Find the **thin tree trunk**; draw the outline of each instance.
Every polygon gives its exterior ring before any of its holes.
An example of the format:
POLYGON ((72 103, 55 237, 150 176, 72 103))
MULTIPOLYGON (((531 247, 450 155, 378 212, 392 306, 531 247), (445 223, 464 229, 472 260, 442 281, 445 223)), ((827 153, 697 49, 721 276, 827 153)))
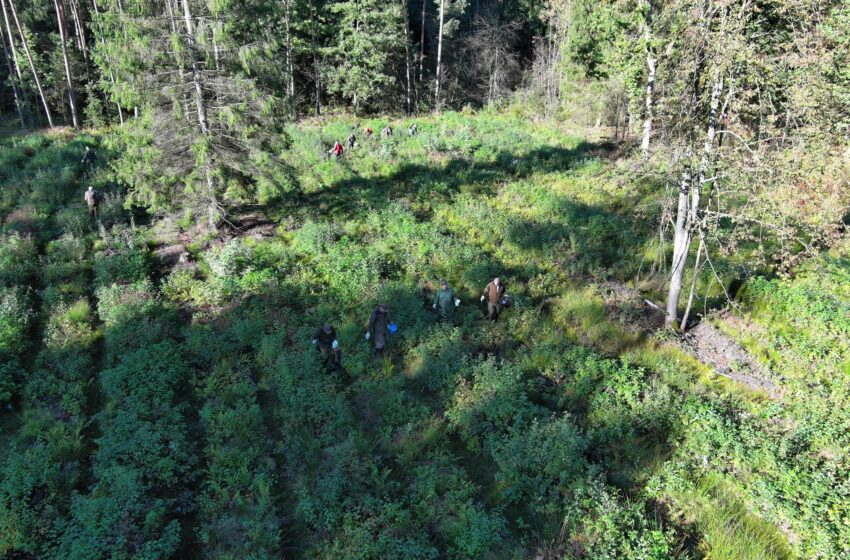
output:
POLYGON ((644 36, 647 71, 647 82, 645 100, 645 116, 643 126, 643 134, 641 148, 643 158, 647 159, 649 155, 650 136, 652 131, 653 113, 653 99, 655 80, 657 62, 654 50, 651 44, 651 20, 652 0, 646 0, 646 14, 644 22, 644 36))
POLYGON ((79 123, 76 94, 74 88, 72 74, 67 49, 67 34, 63 0, 54 0, 54 5, 57 16, 57 22, 59 30, 66 78, 69 91, 69 99, 73 128, 79 128, 79 123))
POLYGON ((404 31, 405 53, 406 79, 405 97, 406 105, 406 110, 408 114, 411 112, 412 75, 410 52, 409 27, 408 5, 407 0, 401 0, 401 5, 403 13, 404 31))
MULTIPOLYGON (((107 53, 106 42, 101 30, 100 36, 101 43, 104 47, 104 57, 109 68, 108 73, 108 77, 113 87, 115 87, 116 82, 114 76, 111 66, 111 61, 107 53)), ((120 124, 123 125, 125 121, 124 120, 123 109, 120 103, 116 101, 115 103, 117 108, 120 124)), ((92 3, 95 14, 99 14, 99 8, 97 4, 97 0, 92 0, 92 3)))
POLYGON ((692 306, 695 293, 696 284, 700 269, 700 261, 704 244, 704 237, 700 234, 700 241, 698 247, 690 289, 687 305, 680 325, 680 329, 683 333, 687 327, 687 323, 692 306))
MULTIPOLYGON (((191 117, 190 102, 186 90, 185 73, 185 69, 182 58, 179 58, 178 68, 180 84, 180 95, 182 100, 184 120, 188 123, 192 121, 191 117)), ((178 19, 175 15, 180 8, 180 6, 176 4, 177 0, 174 0, 176 5, 172 5, 172 0, 166 0, 165 5, 170 24, 171 30, 175 35, 179 35, 177 23, 178 19)))
POLYGON ((691 243, 693 231, 699 226, 701 238, 703 234, 704 224, 698 226, 700 218, 700 206, 703 187, 708 181, 706 177, 714 155, 714 144, 719 103, 724 81, 720 74, 719 70, 715 70, 710 103, 710 110, 703 152, 697 175, 697 185, 692 185, 690 171, 686 171, 680 189, 676 223, 674 237, 674 247, 665 323, 669 326, 676 326, 678 304, 681 292, 684 269, 691 243))
POLYGON ((195 93, 195 101, 199 127, 205 136, 209 134, 209 130, 207 118, 207 112, 203 96, 203 88, 200 79, 200 73, 198 68, 197 57, 195 51, 195 40, 191 14, 188 0, 182 0, 185 26, 189 43, 188 50, 190 57, 192 73, 192 77, 195 93))
POLYGON ((87 68, 89 63, 88 50, 86 41, 84 23, 80 8, 77 4, 77 0, 70 0, 71 11, 77 37, 77 45, 82 55, 87 68))
POLYGON ((420 39, 419 73, 419 82, 423 82, 424 72, 425 48, 426 24, 426 8, 428 0, 422 0, 421 26, 420 39))
POLYGON ((286 63, 288 75, 288 88, 289 102, 291 109, 291 114, 294 119, 296 115, 294 67, 293 62, 291 32, 291 22, 292 0, 286 0, 285 5, 285 10, 284 25, 286 36, 285 40, 286 50, 286 63))
POLYGON ((311 47, 314 69, 315 97, 315 110, 317 116, 321 114, 321 76, 319 63, 316 43, 315 14, 313 2, 312 0, 308 0, 308 4, 310 13, 311 25, 311 47))
MULTIPOLYGON (((184 19, 186 30, 192 70, 192 76, 195 92, 195 101, 197 109, 198 123, 203 135, 209 137, 210 131, 207 116, 207 110, 203 96, 203 88, 200 80, 200 76, 195 49, 195 41, 192 17, 188 0, 182 0, 184 19)), ((211 154, 204 166, 205 179, 207 187, 207 195, 209 200, 208 213, 208 223, 212 229, 216 229, 218 220, 221 215, 215 191, 215 180, 212 174, 211 154)))
POLYGON ((2 40, 3 46, 3 55, 5 63, 7 67, 13 91, 16 109, 19 117, 21 128, 26 130, 26 125, 22 97, 22 93, 19 89, 18 78, 12 65, 5 38, 6 34, 2 27, 0 27, 0 40, 2 40))
POLYGON ((8 0, 11 13, 21 40, 22 45, 36 84, 40 98, 42 102, 50 128, 54 126, 52 115, 48 104, 37 72, 28 45, 15 9, 13 0, 8 0))
POLYGON ((691 240, 691 230, 688 226, 689 202, 692 186, 692 179, 690 170, 685 168, 679 190, 677 217, 674 229, 673 255, 666 307, 665 325, 670 326, 676 326, 678 317, 678 303, 681 293, 684 271, 691 240))
POLYGON ((442 62, 441 56, 442 52, 443 33, 445 0, 440 0, 439 17, 438 44, 436 67, 435 98, 435 110, 439 111, 440 109, 441 78, 442 70, 441 66, 442 62))

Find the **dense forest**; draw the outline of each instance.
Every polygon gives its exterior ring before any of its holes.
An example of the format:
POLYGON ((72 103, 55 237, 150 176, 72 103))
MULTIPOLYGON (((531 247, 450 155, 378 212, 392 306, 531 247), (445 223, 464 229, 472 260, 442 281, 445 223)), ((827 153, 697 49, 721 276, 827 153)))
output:
POLYGON ((850 556, 850 5, 846 0, 499 0, 0 0, 0 442, 0 557, 14 559, 422 559, 837 560, 850 556))

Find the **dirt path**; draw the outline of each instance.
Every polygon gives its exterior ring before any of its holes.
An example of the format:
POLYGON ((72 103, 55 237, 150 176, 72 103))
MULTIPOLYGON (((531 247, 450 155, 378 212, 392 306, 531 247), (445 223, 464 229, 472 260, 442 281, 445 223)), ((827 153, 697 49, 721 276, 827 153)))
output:
POLYGON ((682 338, 682 346, 703 363, 713 368, 718 374, 736 381, 753 390, 764 392, 774 399, 781 398, 782 391, 769 378, 768 372, 736 341, 716 328, 707 321, 702 321, 685 334, 682 338))
MULTIPOLYGON (((738 342, 715 327, 708 320, 704 320, 680 337, 678 346, 704 364, 712 368, 717 374, 735 381, 754 391, 763 392, 773 399, 781 398, 782 390, 769 379, 769 374, 738 342)), ((643 305, 643 317, 637 321, 627 321, 640 330, 652 330, 656 328, 663 328, 663 312, 657 305, 644 298, 638 291, 619 282, 609 281, 604 285, 607 292, 606 304, 617 307, 643 305)), ((721 316, 721 320, 726 320, 725 316, 721 316)))

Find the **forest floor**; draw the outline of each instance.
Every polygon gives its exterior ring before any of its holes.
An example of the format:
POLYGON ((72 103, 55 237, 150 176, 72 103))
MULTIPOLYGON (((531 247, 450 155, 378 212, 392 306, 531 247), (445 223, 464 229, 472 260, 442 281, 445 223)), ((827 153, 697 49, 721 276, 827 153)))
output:
MULTIPOLYGON (((735 559, 836 558, 848 550, 847 383, 830 372, 850 372, 844 315, 846 249, 840 248, 790 282, 758 277, 749 282, 735 311, 709 314, 683 339, 667 330, 646 300, 659 301, 664 277, 646 274, 647 264, 665 259, 655 229, 664 189, 630 172, 632 164, 608 144, 562 129, 500 114, 451 114, 418 119, 419 135, 366 140, 339 162, 324 158, 328 146, 352 132, 355 120, 338 117, 291 126, 294 189, 259 205, 238 207, 215 233, 196 226, 191 216, 163 216, 142 227, 133 225, 118 204, 104 208, 100 228, 78 217, 82 183, 112 190, 105 168, 85 178, 76 162, 84 137, 7 138, 0 278, 5 294, 35 284, 40 298, 26 300, 39 319, 24 336, 37 356, 8 378, 12 384, 0 494, 0 552, 27 551, 48 559, 91 549, 120 557, 139 542, 166 557, 197 557, 202 549, 233 557, 518 559, 523 558, 735 559), (367 317, 382 300, 400 329, 381 358, 363 338, 367 317), (343 371, 326 370, 309 339, 324 321, 334 324, 342 350, 343 371), (515 300, 496 323, 486 322, 478 299, 486 282, 498 274, 515 300), (430 306, 440 278, 447 278, 461 302, 451 322, 440 322, 430 306), (38 240, 27 254, 23 223, 38 240), (116 503, 131 504, 119 518, 109 514, 116 503), (30 477, 27 464, 45 464, 30 477), (45 176, 44 160, 56 166, 45 176)), ((723 290, 710 278, 697 278, 699 308, 715 307, 723 290)), ((386 119, 359 123, 380 131, 386 119)), ((736 266, 720 260, 719 275, 736 266)), ((5 310, 0 326, 15 323, 5 310)))

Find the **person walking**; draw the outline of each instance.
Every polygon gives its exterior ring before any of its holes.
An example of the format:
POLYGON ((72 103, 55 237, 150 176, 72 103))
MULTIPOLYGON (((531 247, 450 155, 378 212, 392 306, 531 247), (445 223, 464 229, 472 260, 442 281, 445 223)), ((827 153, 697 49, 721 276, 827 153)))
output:
POLYGON ((388 138, 392 136, 393 132, 391 127, 388 123, 383 129, 382 132, 382 136, 388 138))
POLYGON ((506 295, 506 289, 497 276, 491 282, 487 284, 481 297, 481 302, 487 301, 487 318, 495 322, 498 319, 502 306, 503 299, 506 295))
POLYGON ((322 357, 325 366, 329 366, 336 370, 341 369, 341 352, 337 338, 335 329, 328 323, 326 323, 316 331, 312 338, 312 344, 317 345, 322 357))
POLYGON ((89 216, 93 219, 97 219, 99 200, 99 193, 92 188, 90 185, 84 194, 84 198, 87 204, 89 216))
POLYGON ((83 157, 81 163, 85 164, 87 171, 91 172, 94 166, 96 158, 95 152, 88 147, 90 146, 85 146, 85 152, 83 157))
POLYGON ((328 153, 330 157, 336 158, 337 160, 341 158, 343 153, 344 153, 344 149, 342 145, 339 141, 335 141, 334 146, 330 149, 328 153))
POLYGON ((460 305, 460 300, 456 298, 454 290, 450 288, 447 281, 444 279, 440 281, 440 288, 435 295, 432 308, 437 310, 441 320, 452 320, 454 317, 454 310, 460 305))
POLYGON ((411 123, 409 127, 408 128, 408 136, 412 137, 413 136, 418 132, 418 128, 416 124, 417 123, 411 123))
POLYGON ((389 327, 390 323, 388 311, 388 304, 382 303, 375 308, 367 324, 366 341, 373 339, 375 354, 383 356, 384 349, 386 345, 386 340, 389 333, 389 327))
POLYGON ((347 139, 349 151, 350 150, 354 149, 354 148, 356 144, 356 138, 354 133, 351 133, 347 139))

